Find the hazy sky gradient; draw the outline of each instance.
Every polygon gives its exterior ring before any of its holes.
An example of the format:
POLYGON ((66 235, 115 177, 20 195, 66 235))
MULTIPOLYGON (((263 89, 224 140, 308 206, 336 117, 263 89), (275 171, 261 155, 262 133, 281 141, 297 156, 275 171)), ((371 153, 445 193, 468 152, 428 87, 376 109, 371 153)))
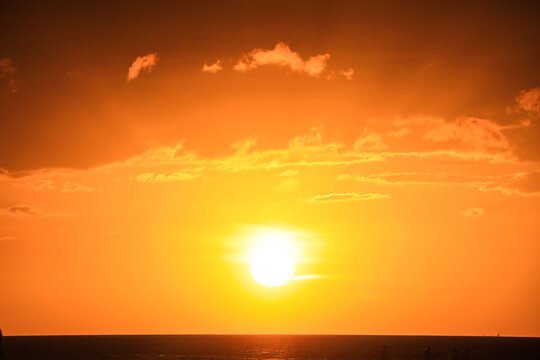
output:
POLYGON ((538 5, 482 2, 446 5, 431 2, 360 4, 352 2, 212 2, 185 4, 178 2, 50 2, 39 4, 3 1, 0 6, 0 324, 5 334, 216 333, 491 334, 540 336, 540 226, 540 61, 538 5), (284 229, 296 235, 305 255, 296 268, 297 279, 278 289, 264 289, 251 279, 248 265, 239 260, 253 229, 284 229))

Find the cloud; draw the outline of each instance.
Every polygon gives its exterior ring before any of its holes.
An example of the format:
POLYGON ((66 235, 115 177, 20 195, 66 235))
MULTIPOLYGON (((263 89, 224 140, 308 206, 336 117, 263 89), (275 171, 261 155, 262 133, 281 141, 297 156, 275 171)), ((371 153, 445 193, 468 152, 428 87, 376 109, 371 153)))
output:
POLYGON ((399 138, 403 137, 412 133, 412 130, 408 128, 401 128, 401 129, 394 131, 389 132, 388 135, 392 137, 399 138))
MULTIPOLYGON (((46 168, 35 170, 29 170, 11 171, 5 170, 7 169, 0 168, 0 181, 5 180, 21 179, 30 177, 42 174, 47 174, 53 171, 59 170, 57 168, 46 168)), ((17 185, 28 185, 23 183, 17 185)))
POLYGON ((63 184, 62 188, 62 192, 90 192, 95 190, 95 189, 90 187, 71 182, 67 182, 63 184))
POLYGON ((211 65, 207 65, 206 62, 202 68, 203 73, 204 72, 208 72, 214 74, 222 70, 221 62, 222 61, 218 60, 213 64, 211 65))
MULTIPOLYGON (((155 147, 125 160, 108 164, 89 170, 93 174, 103 173, 116 174, 118 179, 127 179, 147 184, 167 183, 173 181, 185 181, 206 175, 211 176, 219 172, 234 173, 245 171, 260 171, 271 170, 284 177, 293 177, 301 168, 332 167, 349 167, 371 163, 378 163, 377 168, 384 167, 385 162, 396 163, 408 158, 429 164, 477 163, 483 165, 511 164, 525 168, 511 154, 476 151, 439 150, 435 151, 404 151, 398 152, 355 149, 336 142, 324 142, 321 128, 312 128, 309 133, 292 138, 286 147, 269 149, 262 151, 258 150, 256 139, 252 137, 234 144, 235 151, 231 154, 215 157, 201 157, 195 153, 185 149, 182 142, 176 145, 155 147)), ((46 189, 54 186, 50 179, 59 184, 56 188, 67 193, 71 190, 90 191, 90 188, 77 186, 70 176, 80 180, 81 170, 55 169, 44 169, 33 172, 19 173, 11 173, 0 169, 0 182, 10 182, 14 185, 32 181, 35 188, 46 189)), ((456 180, 457 175, 433 175, 411 175, 407 178, 398 179, 385 176, 364 174, 362 178, 344 174, 340 178, 352 177, 359 181, 383 184, 447 184, 453 181, 465 185, 462 180, 456 180)), ((508 179, 479 179, 472 179, 470 185, 482 191, 498 191, 505 194, 513 194, 531 197, 536 196, 534 192, 524 192, 508 179)), ((369 143, 361 142, 362 146, 369 143)))
POLYGON ((497 191, 505 195, 516 195, 529 198, 533 198, 540 197, 540 171, 533 171, 531 172, 522 172, 509 175, 500 178, 496 181, 489 182, 479 187, 479 191, 497 191))
POLYGON ((298 171, 294 170, 285 170, 278 176, 285 177, 293 177, 298 175, 298 171))
MULTIPOLYGON (((24 185, 29 187, 34 190, 38 191, 49 190, 56 190, 57 188, 52 180, 46 179, 36 179, 34 180, 30 180, 26 182, 22 183, 17 183, 14 185, 20 186, 24 185)), ((62 192, 85 192, 94 191, 93 188, 68 181, 63 184, 59 189, 62 192)))
POLYGON ((127 80, 130 81, 136 79, 142 71, 151 72, 153 68, 156 64, 158 60, 157 53, 152 53, 147 55, 138 57, 136 59, 129 68, 128 73, 127 80))
POLYGON ((410 126, 421 126, 424 139, 438 143, 445 143, 453 141, 460 143, 466 148, 470 150, 483 151, 510 151, 510 145, 506 137, 502 131, 505 128, 488 119, 484 119, 473 117, 464 117, 458 118, 454 121, 448 121, 443 118, 419 115, 403 119, 395 119, 394 125, 400 127, 407 126, 405 130, 399 129, 391 135, 397 137, 406 135, 412 132, 410 126))
POLYGON ((234 144, 237 151, 234 155, 227 157, 215 159, 211 162, 213 166, 222 171, 233 172, 262 169, 273 169, 299 167, 350 165, 374 161, 384 161, 381 157, 374 153, 341 153, 340 151, 344 146, 338 143, 324 143, 322 139, 321 128, 313 128, 307 135, 294 137, 289 143, 288 147, 279 149, 273 149, 261 152, 255 150, 255 139, 250 139, 245 142, 241 142, 234 144))
POLYGON ((383 150, 387 148, 387 145, 382 141, 382 137, 374 132, 366 130, 364 130, 362 135, 356 141, 352 147, 356 150, 383 150))
POLYGON ((17 82, 17 81, 14 77, 14 75, 17 71, 16 67, 13 64, 11 59, 9 58, 0 58, 0 79, 6 78, 8 81, 11 92, 14 93, 18 91, 17 82))
POLYGON ((375 193, 363 193, 361 194, 353 192, 348 193, 333 193, 322 195, 317 195, 312 198, 307 200, 307 202, 312 203, 338 202, 345 201, 360 201, 364 200, 387 199, 391 197, 385 194, 375 193))
POLYGON ((277 191, 285 192, 289 192, 297 190, 300 185, 300 182, 296 179, 292 178, 288 178, 281 181, 280 182, 276 188, 277 191))
POLYGON ((2 236, 4 237, 0 237, 0 241, 7 241, 13 240, 17 239, 13 236, 2 236))
POLYGON ((232 144, 232 148, 237 150, 236 151, 236 155, 246 155, 249 151, 255 147, 257 141, 258 140, 254 137, 248 139, 240 141, 237 141, 232 144))
POLYGON ((294 137, 286 147, 258 151, 256 138, 250 138, 244 141, 239 141, 233 144, 234 154, 211 158, 199 157, 196 153, 185 150, 182 143, 170 146, 163 146, 150 149, 143 153, 126 160, 102 166, 95 170, 111 172, 121 168, 123 173, 130 172, 130 179, 137 181, 149 183, 161 182, 193 178, 194 174, 193 169, 202 168, 201 172, 220 171, 231 173, 243 171, 268 170, 282 170, 284 176, 293 174, 285 170, 297 171, 301 168, 310 167, 350 166, 374 162, 397 161, 402 158, 414 158, 420 160, 441 161, 480 162, 493 164, 514 163, 516 159, 507 153, 489 153, 478 151, 457 151, 453 150, 385 152, 348 148, 344 145, 336 142, 327 142, 323 141, 321 128, 312 128, 308 134, 294 137))
POLYGON ((19 205, 15 205, 7 208, 0 209, 0 215, 8 216, 21 217, 69 217, 76 216, 75 214, 65 213, 61 213, 47 212, 42 210, 39 206, 19 205))
POLYGON ((457 140, 474 149, 485 150, 495 149, 504 150, 509 149, 509 144, 499 125, 490 120, 471 117, 466 118, 461 118, 454 122, 446 122, 433 127, 425 134, 425 138, 437 142, 447 142, 451 140, 457 140))
POLYGON ((34 190, 40 191, 43 190, 53 190, 56 188, 51 180, 40 179, 36 179, 38 180, 29 181, 24 184, 28 186, 34 190))
POLYGON ((376 174, 355 176, 348 174, 342 174, 338 176, 338 180, 346 180, 352 178, 362 183, 368 183, 380 185, 405 186, 410 185, 469 186, 483 192, 496 191, 506 195, 516 195, 526 197, 536 197, 540 196, 540 172, 522 173, 516 173, 497 175, 474 175, 458 173, 434 172, 389 172, 376 174))
POLYGON ((38 210, 34 207, 22 205, 15 205, 3 210, 4 210, 6 214, 9 214, 15 216, 19 215, 34 216, 39 216, 42 212, 38 210))
POLYGON ((493 164, 512 163, 516 163, 517 159, 509 152, 496 153, 476 150, 472 151, 446 150, 435 150, 433 151, 412 151, 390 152, 383 152, 377 153, 383 160, 402 157, 405 158, 412 158, 425 159, 429 158, 438 159, 442 161, 450 159, 468 162, 485 162, 493 164))
POLYGON ((469 208, 471 209, 462 210, 459 214, 465 217, 478 217, 482 216, 485 212, 486 211, 482 208, 469 208))
POLYGON ((330 58, 330 54, 323 54, 310 57, 307 61, 303 60, 299 54, 291 50, 287 44, 280 42, 271 50, 259 49, 255 49, 238 61, 234 67, 234 70, 242 72, 255 69, 261 66, 270 65, 274 65, 288 68, 294 72, 303 73, 315 77, 319 76, 326 68, 328 59, 330 58))
POLYGON ((143 183, 163 183, 168 182, 188 180, 193 179, 200 176, 202 169, 197 172, 193 173, 184 172, 180 171, 169 174, 165 174, 152 172, 149 172, 137 175, 134 179, 135 181, 143 183))
POLYGON ((439 124, 444 123, 446 119, 439 117, 430 116, 428 115, 419 114, 405 118, 397 118, 393 121, 393 125, 397 127, 409 126, 414 125, 439 124))
POLYGON ((370 183, 382 185, 466 185, 481 186, 499 179, 499 177, 489 176, 477 176, 457 173, 435 172, 389 172, 376 174, 356 176, 345 174, 338 177, 343 180, 352 177, 357 181, 364 183, 370 183))
POLYGON ((354 73, 354 69, 350 68, 347 70, 340 70, 338 73, 338 74, 343 76, 344 77, 348 80, 352 80, 353 78, 354 73))
POLYGON ((108 166, 131 166, 142 167, 152 165, 154 166, 159 165, 168 165, 186 161, 185 157, 180 157, 181 150, 183 149, 183 142, 170 146, 161 146, 150 149, 141 154, 136 155, 124 161, 111 164, 108 166))
POLYGON ((520 92, 516 99, 516 104, 519 110, 532 113, 540 116, 540 88, 531 88, 533 89, 525 90, 520 92))

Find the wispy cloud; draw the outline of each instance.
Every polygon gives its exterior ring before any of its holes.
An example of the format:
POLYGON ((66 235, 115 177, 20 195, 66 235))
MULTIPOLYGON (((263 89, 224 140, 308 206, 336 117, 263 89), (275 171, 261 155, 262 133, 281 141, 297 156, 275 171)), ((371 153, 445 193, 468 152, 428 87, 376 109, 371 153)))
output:
POLYGON ((201 170, 193 172, 184 172, 180 171, 168 174, 152 172, 143 173, 138 175, 134 178, 135 181, 143 183, 161 183, 177 181, 181 181, 193 179, 200 176, 201 170))
POLYGON ((338 202, 345 201, 358 201, 369 200, 384 199, 388 199, 391 197, 387 194, 373 193, 360 193, 351 192, 347 193, 333 193, 321 195, 317 195, 312 198, 307 200, 307 202, 312 203, 338 202))
POLYGON ((62 188, 62 192, 68 192, 66 193, 73 192, 91 192, 95 190, 94 188, 86 186, 71 182, 67 182, 63 184, 62 188))
MULTIPOLYGON (((104 165, 91 170, 92 173, 107 172, 120 172, 131 180, 148 184, 187 180, 207 174, 219 172, 234 173, 245 171, 281 170, 281 177, 293 177, 302 168, 329 167, 349 167, 371 163, 379 163, 379 169, 386 162, 393 163, 402 159, 415 159, 426 164, 443 163, 481 163, 485 165, 510 164, 522 167, 510 152, 497 152, 473 150, 395 151, 386 151, 363 149, 363 147, 382 148, 379 137, 370 132, 354 148, 338 142, 324 142, 322 128, 313 128, 306 134, 292 138, 286 147, 269 149, 262 151, 258 150, 256 139, 252 138, 233 144, 233 154, 215 157, 202 157, 195 153, 184 148, 183 142, 170 146, 159 146, 125 160, 104 165)), ((69 178, 70 174, 75 175, 80 179, 77 170, 55 169, 43 169, 35 172, 13 173, 0 169, 0 181, 12 182, 13 185, 29 183, 35 190, 56 189, 68 191, 91 191, 76 185, 55 186, 54 184, 77 183, 69 178), (55 183, 50 181, 55 178, 55 183)), ((514 189, 509 183, 497 182, 495 186, 490 179, 473 179, 474 185, 484 191, 499 191, 508 194, 514 189)), ((362 173, 363 178, 348 174, 361 182, 383 183, 396 183, 390 176, 362 173)), ((423 179, 408 178, 397 181, 403 183, 426 183, 426 174, 422 174, 423 179)), ((445 183, 431 175, 427 182, 445 183)), ((534 196, 529 190, 527 196, 534 196)))
POLYGON ((297 179, 291 178, 281 180, 276 188, 276 190, 283 192, 290 192, 296 190, 297 190, 300 185, 300 183, 297 179))
POLYGON ((27 182, 19 185, 25 185, 31 188, 31 189, 39 191, 44 190, 54 190, 55 188, 53 181, 45 179, 39 179, 30 181, 27 182))
POLYGON ((344 77, 348 80, 352 80, 353 78, 354 73, 354 69, 350 68, 346 70, 340 70, 338 73, 344 77))
POLYGON ((39 179, 29 180, 25 182, 17 183, 14 185, 19 186, 27 186, 34 190, 38 191, 49 190, 59 190, 66 193, 71 192, 87 192, 94 191, 95 189, 69 181, 65 182, 60 186, 56 185, 52 180, 48 179, 39 179))
POLYGON ((459 214, 465 217, 478 217, 482 216, 485 212, 486 211, 482 208, 469 208, 471 209, 462 210, 459 214))
POLYGON ((383 185, 470 185, 480 186, 499 179, 499 177, 489 176, 480 176, 456 173, 436 172, 388 172, 375 174, 353 176, 348 174, 340 175, 340 179, 353 178, 357 181, 364 183, 369 183, 383 185))
POLYGON ((137 57, 130 67, 128 71, 127 80, 130 81, 135 79, 139 76, 142 71, 151 72, 154 67, 157 63, 158 60, 157 53, 153 53, 146 55, 137 57))
POLYGON ((113 172, 121 168, 123 173, 128 173, 131 180, 149 184, 176 181, 189 180, 204 174, 215 174, 219 172, 233 173, 248 171, 281 170, 278 174, 284 177, 293 177, 302 168, 329 167, 348 167, 370 163, 383 163, 387 161, 395 162, 402 158, 417 159, 418 161, 429 160, 429 164, 436 161, 449 162, 471 162, 489 164, 499 164, 514 163, 515 159, 508 153, 496 153, 477 151, 457 151, 451 150, 390 152, 392 151, 377 151, 348 148, 343 144, 335 142, 324 142, 321 128, 313 128, 308 134, 294 137, 286 147, 258 151, 256 138, 250 138, 245 141, 236 142, 233 146, 234 152, 230 155, 208 158, 199 156, 195 153, 184 149, 182 143, 171 146, 163 146, 150 149, 127 160, 106 165, 95 171, 102 171, 113 172))
POLYGON ((397 138, 399 138, 403 137, 412 133, 412 130, 404 127, 398 130, 389 132, 388 135, 389 136, 397 138))
POLYGON ((425 138, 437 142, 447 142, 452 140, 459 141, 472 148, 481 150, 498 149, 507 150, 509 147, 509 143, 505 135, 503 134, 499 125, 490 120, 471 117, 458 119, 454 122, 446 122, 436 125, 425 134, 425 138))
POLYGON ((287 44, 280 42, 272 50, 262 49, 255 49, 238 61, 234 67, 234 70, 242 72, 255 69, 261 66, 270 65, 274 65, 289 68, 291 71, 305 74, 316 77, 320 75, 327 67, 327 62, 330 57, 329 53, 312 56, 308 60, 303 60, 301 56, 296 52, 291 50, 287 44))
POLYGON ((217 60, 214 64, 210 65, 208 65, 205 63, 202 68, 202 71, 214 74, 222 70, 221 60, 217 60))
POLYGON ((389 172, 377 174, 361 175, 342 174, 337 177, 341 180, 353 179, 362 183, 368 183, 382 185, 402 186, 419 185, 460 186, 469 186, 483 192, 496 191, 506 195, 516 195, 526 197, 536 197, 540 196, 540 172, 524 173, 515 173, 495 175, 474 175, 463 173, 429 172, 389 172))
POLYGON ((278 176, 285 177, 293 177, 298 175, 298 171, 288 169, 290 170, 286 170, 279 174, 281 175, 278 176))
POLYGON ((495 181, 489 182, 484 184, 478 188, 481 191, 497 191, 505 195, 516 195, 524 197, 533 198, 540 197, 540 171, 533 171, 531 172, 522 172, 500 177, 495 181))
POLYGON ((53 212, 49 212, 42 210, 40 206, 20 205, 16 205, 6 208, 0 210, 0 215, 8 216, 21 217, 71 217, 76 216, 75 214, 67 213, 53 212))
POLYGON ((394 120, 394 125, 403 128, 390 132, 390 136, 399 137, 412 133, 411 126, 419 127, 424 139, 437 143, 446 143, 451 142, 460 143, 465 149, 480 151, 510 151, 510 143, 502 131, 504 128, 491 120, 472 117, 460 117, 453 121, 448 121, 442 118, 420 115, 407 118, 394 120))
POLYGON ((362 134, 356 141, 352 147, 356 150, 373 150, 377 151, 386 149, 387 145, 383 141, 381 136, 374 132, 364 129, 362 134))

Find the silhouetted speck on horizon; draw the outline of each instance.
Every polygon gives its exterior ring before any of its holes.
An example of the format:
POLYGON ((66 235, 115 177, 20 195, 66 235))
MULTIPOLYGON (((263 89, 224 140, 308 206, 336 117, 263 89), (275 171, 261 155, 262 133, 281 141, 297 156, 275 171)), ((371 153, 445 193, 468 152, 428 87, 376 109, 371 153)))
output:
POLYGON ((0 359, 4 358, 3 357, 2 339, 2 331, 0 327, 0 359))

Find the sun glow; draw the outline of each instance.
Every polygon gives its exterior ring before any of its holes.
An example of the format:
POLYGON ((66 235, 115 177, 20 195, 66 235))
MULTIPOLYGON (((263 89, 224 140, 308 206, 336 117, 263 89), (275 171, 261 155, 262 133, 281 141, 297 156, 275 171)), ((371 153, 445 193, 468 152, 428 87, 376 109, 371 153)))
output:
POLYGON ((285 232, 272 231, 259 234, 255 237, 250 257, 251 273, 254 279, 263 286, 274 287, 283 285, 290 280, 294 272, 294 253, 291 239, 289 234, 285 232))

